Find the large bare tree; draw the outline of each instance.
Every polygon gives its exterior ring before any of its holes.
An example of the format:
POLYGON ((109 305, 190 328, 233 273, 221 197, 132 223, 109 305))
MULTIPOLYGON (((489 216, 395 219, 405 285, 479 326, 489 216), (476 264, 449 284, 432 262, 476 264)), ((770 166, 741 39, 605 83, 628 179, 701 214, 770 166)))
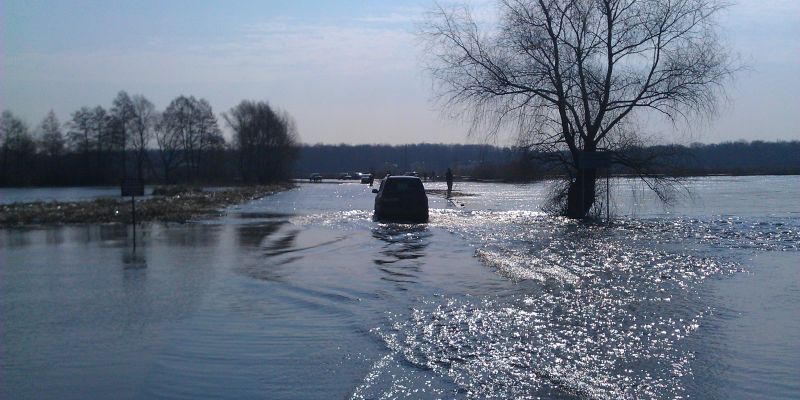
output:
POLYGON ((131 144, 135 154, 137 177, 141 182, 144 178, 144 164, 148 160, 147 153, 147 149, 154 135, 155 125, 157 121, 157 115, 154 105, 142 95, 134 95, 131 99, 132 117, 130 122, 131 138, 131 144))
POLYGON ((63 159, 65 147, 65 139, 61 128, 61 124, 58 120, 53 110, 50 110, 46 117, 43 119, 38 128, 39 134, 39 143, 40 152, 44 157, 44 165, 46 166, 45 177, 45 181, 49 184, 58 184, 63 174, 63 159))
POLYGON ((171 183, 174 178, 172 174, 180 164, 180 137, 177 131, 173 129, 166 123, 162 113, 155 114, 154 135, 158 151, 159 160, 162 168, 163 179, 165 183, 171 183))
POLYGON ((0 116, 0 185, 10 185, 23 186, 30 183, 26 181, 30 176, 24 172, 32 164, 36 149, 35 142, 29 132, 27 124, 8 110, 4 110, 0 116))
POLYGON ((616 162, 632 167, 647 180, 647 158, 633 158, 623 149, 639 142, 640 136, 630 124, 647 113, 655 113, 674 121, 713 114, 723 84, 733 71, 727 52, 716 34, 715 16, 725 5, 718 0, 504 0, 499 3, 500 12, 497 24, 477 23, 467 7, 450 8, 438 7, 423 26, 422 33, 430 60, 429 66, 442 105, 458 115, 472 118, 473 128, 495 132, 499 127, 511 125, 518 129, 525 145, 534 150, 558 158, 569 180, 563 192, 562 212, 572 218, 584 218, 594 205, 597 170, 580 164, 586 153, 611 150, 616 162))
POLYGON ((127 151, 130 138, 134 135, 133 131, 133 127, 135 120, 135 112, 133 103, 130 96, 124 91, 120 91, 115 98, 109 116, 110 130, 109 132, 112 136, 114 147, 119 149, 120 153, 122 172, 122 179, 128 178, 127 165, 127 151))
MULTIPOLYGON (((159 146, 163 149, 162 144, 169 148, 177 142, 180 153, 180 163, 184 166, 187 181, 191 181, 199 175, 202 159, 208 150, 220 146, 224 141, 221 134, 216 117, 209 102, 204 99, 198 99, 193 96, 188 97, 181 95, 171 102, 161 116, 161 128, 163 135, 157 138, 159 146)), ((165 165, 165 175, 167 170, 165 165)))
POLYGON ((62 156, 65 146, 65 140, 61 129, 61 125, 56 116, 53 110, 50 110, 46 117, 42 121, 39 128, 41 136, 40 143, 42 149, 45 155, 50 158, 57 158, 62 156))
POLYGON ((234 133, 234 147, 239 154, 239 167, 242 179, 246 181, 263 183, 288 179, 290 172, 290 165, 297 155, 299 138, 294 120, 288 112, 274 109, 266 102, 244 100, 224 115, 225 120, 234 133))

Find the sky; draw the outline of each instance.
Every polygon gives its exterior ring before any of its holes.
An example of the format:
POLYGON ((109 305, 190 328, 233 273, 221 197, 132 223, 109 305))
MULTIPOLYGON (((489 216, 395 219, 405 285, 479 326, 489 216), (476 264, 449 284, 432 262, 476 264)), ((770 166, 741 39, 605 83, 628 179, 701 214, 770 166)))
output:
MULTIPOLYGON (((0 108, 14 112, 34 128, 51 108, 63 123, 80 106, 109 106, 118 91, 144 95, 161 110, 180 94, 208 99, 219 116, 242 100, 264 100, 290 113, 296 119, 301 140, 306 143, 484 143, 478 135, 468 136, 468 124, 444 116, 434 103, 431 81, 422 68, 422 46, 415 34, 417 24, 433 4, 432 0, 392 1, 343 0, 181 1, 147 0, 130 1, 0 0, 0 108)), ((800 0, 740 0, 721 14, 721 36, 747 69, 737 74, 714 120, 675 127, 657 124, 649 128, 668 141, 709 143, 738 140, 800 140, 800 0)), ((474 11, 491 15, 496 6, 493 0, 472 1, 474 11)), ((512 144, 513 136, 510 132, 489 143, 501 145, 512 144)))

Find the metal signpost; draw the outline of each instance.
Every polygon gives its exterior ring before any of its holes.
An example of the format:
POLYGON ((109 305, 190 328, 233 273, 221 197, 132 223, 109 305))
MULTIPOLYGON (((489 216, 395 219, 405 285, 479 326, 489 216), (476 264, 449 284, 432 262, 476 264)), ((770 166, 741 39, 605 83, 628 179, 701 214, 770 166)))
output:
POLYGON ((607 169, 606 178, 606 193, 607 197, 606 202, 607 213, 606 213, 608 225, 610 222, 610 189, 609 191, 610 169, 612 164, 611 153, 606 151, 598 151, 596 152, 583 152, 579 153, 579 162, 578 164, 580 169, 607 169))
POLYGON ((132 212, 133 236, 133 246, 134 252, 136 247, 136 223, 135 200, 135 196, 144 196, 144 185, 143 181, 136 178, 125 178, 121 184, 121 196, 124 197, 130 196, 131 200, 132 212))

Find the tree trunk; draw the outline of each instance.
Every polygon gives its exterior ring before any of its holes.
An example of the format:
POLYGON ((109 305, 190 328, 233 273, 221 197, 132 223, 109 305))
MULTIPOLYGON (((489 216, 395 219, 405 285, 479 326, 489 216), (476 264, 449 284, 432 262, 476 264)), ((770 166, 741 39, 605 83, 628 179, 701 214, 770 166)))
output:
POLYGON ((144 163, 146 155, 145 151, 144 153, 144 149, 143 147, 139 149, 136 162, 137 162, 137 177, 140 182, 144 182, 144 163))
POLYGON ((596 169, 580 169, 575 180, 570 183, 568 191, 567 202, 567 217, 577 219, 585 218, 594 203, 595 199, 596 169))
POLYGON ((8 150, 7 146, 3 145, 2 160, 2 166, 0 170, 0 185, 5 186, 7 185, 7 175, 8 161, 7 163, 8 155, 8 150))
POLYGON ((170 182, 170 177, 169 175, 170 169, 166 164, 166 162, 162 161, 165 165, 163 167, 164 178, 164 182, 165 184, 169 184, 170 182))

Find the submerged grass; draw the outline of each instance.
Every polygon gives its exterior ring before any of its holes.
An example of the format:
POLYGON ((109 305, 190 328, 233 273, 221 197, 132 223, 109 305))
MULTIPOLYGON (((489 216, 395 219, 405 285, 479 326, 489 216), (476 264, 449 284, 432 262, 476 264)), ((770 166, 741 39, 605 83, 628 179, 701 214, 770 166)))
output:
MULTIPOLYGON (((246 202, 289 189, 294 185, 282 184, 230 187, 219 191, 205 191, 194 188, 171 188, 163 195, 136 201, 136 221, 185 222, 208 216, 221 214, 221 209, 229 206, 246 202)), ((90 223, 127 223, 131 221, 132 208, 129 198, 101 198, 91 201, 63 202, 35 202, 0 205, 0 228, 34 225, 52 225, 90 223)))

